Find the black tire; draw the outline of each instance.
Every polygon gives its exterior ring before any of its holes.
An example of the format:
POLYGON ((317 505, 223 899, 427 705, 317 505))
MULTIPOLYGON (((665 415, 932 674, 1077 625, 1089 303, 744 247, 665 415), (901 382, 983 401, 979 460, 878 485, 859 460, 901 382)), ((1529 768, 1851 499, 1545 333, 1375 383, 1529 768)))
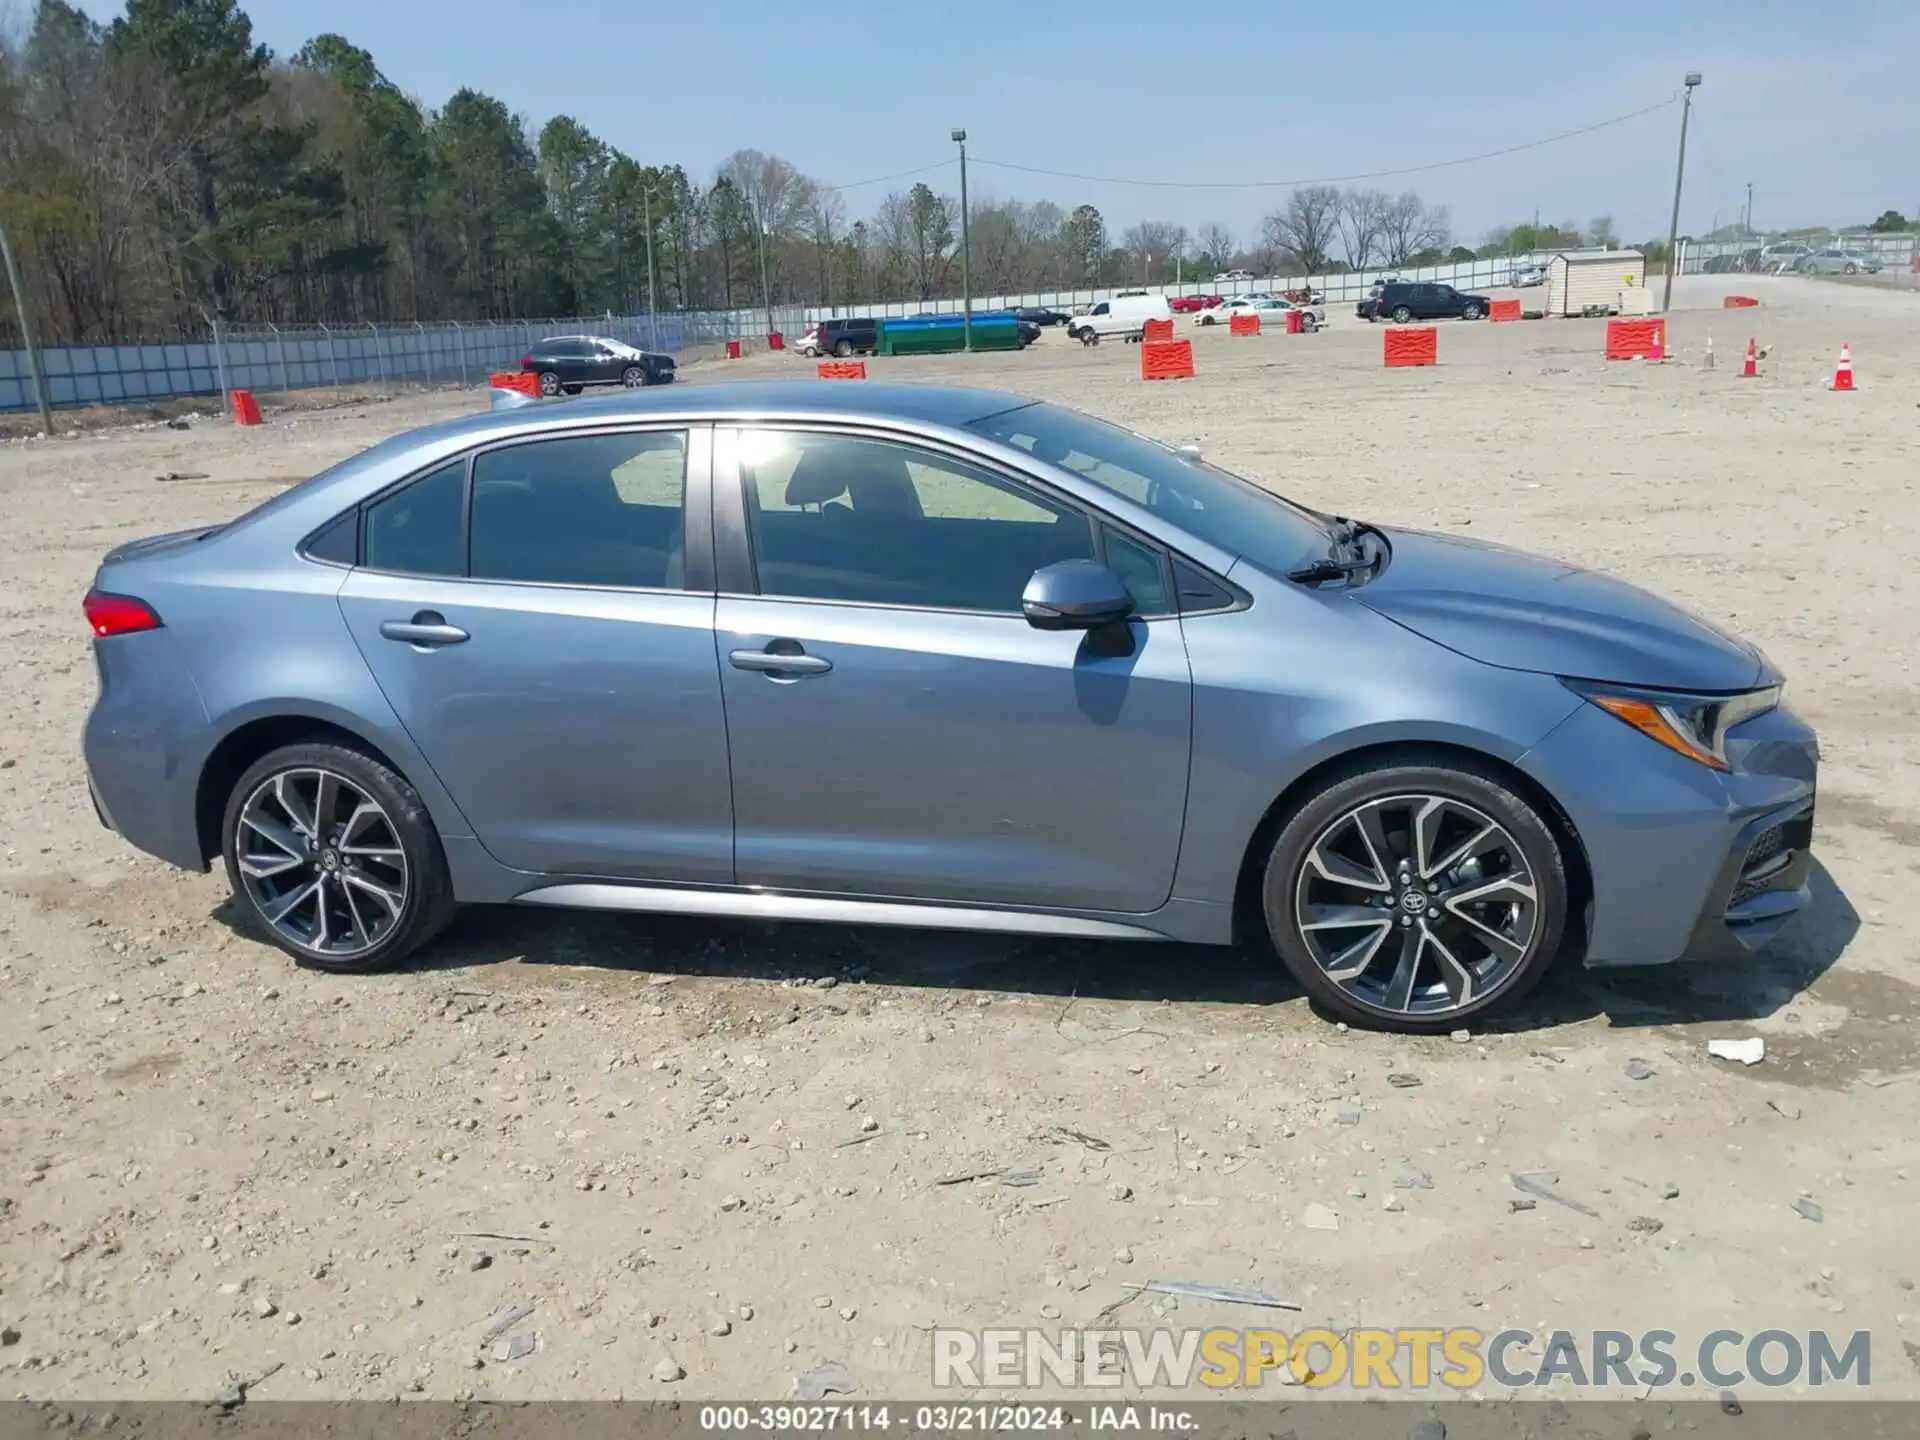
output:
POLYGON ((1410 322, 1413 317, 1409 308, 1403 305, 1394 310, 1391 317, 1395 323, 1404 325, 1410 322))
MULTIPOLYGON (((1279 830, 1262 879, 1263 912, 1268 937, 1287 968, 1317 1004, 1349 1024, 1412 1034, 1446 1033, 1513 1004, 1540 981, 1561 951, 1566 931, 1568 885, 1564 858, 1554 833, 1532 805, 1489 768, 1450 758, 1432 764, 1387 759, 1335 776, 1302 803, 1279 830), (1447 1008, 1424 1012, 1393 1010, 1370 1002, 1331 979, 1310 948, 1297 919, 1297 896, 1303 894, 1302 873, 1314 845, 1359 807, 1400 795, 1437 797, 1470 807, 1498 823, 1518 847, 1535 896, 1531 939, 1518 961, 1484 971, 1494 977, 1485 991, 1458 1002, 1449 993, 1447 1008)), ((1402 910, 1387 905, 1382 914, 1399 918, 1401 928, 1389 930, 1361 982, 1376 974, 1407 930, 1402 910)), ((1429 963, 1421 951, 1415 963, 1439 979, 1438 953, 1429 963)), ((1432 911, 1436 923, 1446 918, 1442 911, 1432 911)), ((1383 858, 1383 868, 1391 870, 1395 861, 1383 858)))
POLYGON ((844 339, 837 342, 832 349, 836 357, 843 359, 851 357, 854 353, 854 345, 849 341, 844 339))
POLYGON ((337 743, 316 741, 282 747, 261 758, 242 775, 228 798, 222 821, 223 856, 235 906, 252 932, 289 953, 300 966, 338 973, 366 973, 394 965, 437 935, 452 919, 457 908, 443 848, 423 801, 405 778, 361 751, 337 743), (384 810, 406 860, 406 884, 398 916, 385 935, 370 948, 345 959, 300 946, 267 919, 244 882, 239 867, 240 818, 248 798, 275 775, 304 768, 331 771, 358 787, 384 810))
POLYGON ((1848 263, 1843 268, 1843 274, 1850 276, 1858 274, 1858 266, 1852 263, 1848 263))
POLYGON ((561 393, 562 385, 560 378, 555 372, 547 371, 539 373, 538 380, 539 388, 542 395, 551 397, 561 393))
POLYGON ((645 367, 638 365, 629 365, 623 369, 620 378, 621 384, 627 388, 641 388, 651 383, 651 376, 645 367))
POLYGON ((1462 310, 1462 319, 1469 321, 1476 321, 1482 318, 1482 312, 1478 304, 1468 304, 1462 310))

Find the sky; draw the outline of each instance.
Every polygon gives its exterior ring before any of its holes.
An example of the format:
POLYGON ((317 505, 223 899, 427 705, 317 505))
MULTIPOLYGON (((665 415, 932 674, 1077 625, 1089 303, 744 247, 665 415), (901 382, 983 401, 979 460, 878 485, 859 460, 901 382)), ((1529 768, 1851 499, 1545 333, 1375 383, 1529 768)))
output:
MULTIPOLYGON (((1656 106, 1633 120, 1498 158, 1357 183, 1406 190, 1450 207, 1456 239, 1472 244, 1499 223, 1612 218, 1632 242, 1665 234, 1672 200, 1683 75, 1698 69, 1680 231, 1695 234, 1741 218, 1750 182, 1757 228, 1864 223, 1888 208, 1920 213, 1920 11, 1910 3, 1672 0, 1649 6, 1501 0, 1303 6, 1276 0, 1220 0, 1194 9, 1160 0, 813 0, 458 0, 241 0, 261 41, 283 56, 326 28, 369 50, 391 80, 432 108, 466 85, 494 94, 534 126, 565 112, 645 164, 680 163, 701 181, 738 148, 767 150, 844 191, 851 219, 920 178, 948 194, 959 188, 951 128, 967 129, 972 195, 1099 206, 1112 233, 1139 219, 1228 224, 1245 244, 1293 182, 1424 167, 1514 147, 1656 106), (1008 163, 1098 179, 1067 179, 1003 168, 1008 163)), ((122 13, 119 0, 81 0, 101 20, 122 13)))

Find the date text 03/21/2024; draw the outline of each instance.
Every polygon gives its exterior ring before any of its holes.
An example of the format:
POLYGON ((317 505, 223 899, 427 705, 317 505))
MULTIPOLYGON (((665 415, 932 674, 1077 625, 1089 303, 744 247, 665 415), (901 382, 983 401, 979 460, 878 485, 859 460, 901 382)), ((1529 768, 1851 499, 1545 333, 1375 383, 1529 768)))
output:
POLYGON ((1084 1406, 980 1404, 943 1404, 914 1406, 813 1404, 805 1405, 702 1405, 697 1416, 702 1433, 740 1433, 773 1431, 868 1432, 909 1431, 920 1434, 1032 1432, 1057 1432, 1072 1429, 1115 1432, 1142 1431, 1182 1434, 1197 1428, 1193 1414, 1169 1407, 1107 1404, 1084 1406))

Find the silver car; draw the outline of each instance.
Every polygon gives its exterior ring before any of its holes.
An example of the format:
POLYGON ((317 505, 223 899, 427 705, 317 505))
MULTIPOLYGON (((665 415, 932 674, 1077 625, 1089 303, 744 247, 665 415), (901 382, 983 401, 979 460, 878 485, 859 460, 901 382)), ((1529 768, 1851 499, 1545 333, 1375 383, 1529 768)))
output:
POLYGON ((1829 247, 1806 255, 1797 263, 1801 273, 1853 275, 1863 273, 1877 273, 1881 267, 1877 261, 1863 251, 1829 247))
POLYGON ((101 684, 84 741, 100 818, 135 846, 189 870, 221 862, 249 923, 304 965, 351 972, 397 962, 434 938, 462 901, 1260 946, 1333 1015, 1412 1031, 1446 1030, 1516 999, 1566 950, 1601 966, 1750 953, 1807 903, 1817 752, 1813 735, 1781 702, 1781 677, 1758 651, 1631 585, 1512 549, 1319 514, 1178 450, 1074 411, 1005 394, 927 386, 804 382, 648 390, 481 415, 390 439, 226 524, 133 542, 108 554, 85 601, 101 684))

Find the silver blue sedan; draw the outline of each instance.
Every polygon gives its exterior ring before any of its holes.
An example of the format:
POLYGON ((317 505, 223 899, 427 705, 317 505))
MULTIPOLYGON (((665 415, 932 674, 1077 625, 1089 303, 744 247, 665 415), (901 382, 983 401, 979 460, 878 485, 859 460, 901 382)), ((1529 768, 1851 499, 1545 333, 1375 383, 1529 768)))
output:
POLYGON ((1478 542, 1315 512, 1199 458, 1076 411, 997 392, 845 382, 673 387, 477 416, 392 438, 224 525, 134 542, 108 554, 85 601, 101 682, 84 744, 99 816, 132 845, 189 870, 220 863, 257 932, 306 965, 347 972, 393 964, 428 943, 464 902, 1258 945, 1336 1017, 1411 1031, 1449 1030, 1515 1001, 1564 953, 1603 967, 1750 953, 1807 902, 1816 740, 1781 701, 1781 676, 1756 649, 1640 589, 1572 565, 1478 542))

